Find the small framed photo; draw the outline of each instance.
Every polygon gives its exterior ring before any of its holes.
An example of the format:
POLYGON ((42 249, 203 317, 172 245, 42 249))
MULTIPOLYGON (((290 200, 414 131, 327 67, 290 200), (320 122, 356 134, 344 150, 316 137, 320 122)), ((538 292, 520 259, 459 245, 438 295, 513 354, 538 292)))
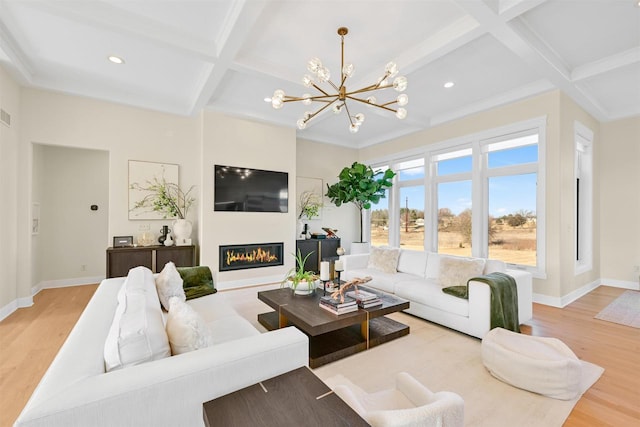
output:
POLYGON ((114 236, 113 241, 113 246, 114 248, 123 247, 129 247, 133 246, 133 236, 114 236))

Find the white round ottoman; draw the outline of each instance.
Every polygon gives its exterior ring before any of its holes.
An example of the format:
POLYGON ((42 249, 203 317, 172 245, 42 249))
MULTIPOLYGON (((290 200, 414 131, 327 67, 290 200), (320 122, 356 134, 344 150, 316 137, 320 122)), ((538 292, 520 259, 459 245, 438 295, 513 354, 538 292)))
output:
POLYGON ((561 341, 554 338, 530 336, 512 332, 502 328, 495 328, 486 334, 481 345, 482 360, 485 366, 493 376, 510 385, 557 399, 570 400, 578 396, 581 377, 581 363, 572 350, 561 341))

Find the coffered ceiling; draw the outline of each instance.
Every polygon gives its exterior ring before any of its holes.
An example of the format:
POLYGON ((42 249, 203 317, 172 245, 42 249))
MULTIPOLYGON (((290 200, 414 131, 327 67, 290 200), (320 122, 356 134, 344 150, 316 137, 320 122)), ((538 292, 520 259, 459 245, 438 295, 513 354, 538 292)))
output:
POLYGON ((637 0, 289 0, 268 1, 248 0, 0 0, 0 64, 23 85, 51 90, 181 115, 192 115, 205 109, 294 128, 297 120, 311 107, 289 102, 279 111, 263 100, 279 88, 295 96, 310 91, 300 83, 310 57, 319 57, 335 76, 339 74, 340 39, 336 32, 341 25, 350 28, 345 40, 345 62, 353 63, 356 71, 347 84, 354 88, 369 85, 382 75, 386 63, 393 60, 408 79, 408 118, 399 121, 393 113, 365 106, 353 106, 351 113, 362 112, 367 116, 358 133, 350 134, 345 114, 322 113, 296 134, 301 138, 355 147, 362 147, 396 138, 477 112, 559 88, 601 122, 640 115, 640 8, 637 0), (121 66, 107 61, 110 54, 125 59, 121 66), (454 87, 444 88, 445 82, 454 82, 454 87))

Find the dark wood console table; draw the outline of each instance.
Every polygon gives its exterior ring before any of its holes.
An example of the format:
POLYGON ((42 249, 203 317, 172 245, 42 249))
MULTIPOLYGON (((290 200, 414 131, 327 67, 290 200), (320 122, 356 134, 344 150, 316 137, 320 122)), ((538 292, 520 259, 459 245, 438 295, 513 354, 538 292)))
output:
POLYGON ((203 404, 203 414, 205 426, 322 426, 368 426, 369 424, 335 394, 305 366, 289 372, 207 402, 203 404))
POLYGON ((160 272, 167 262, 172 261, 178 267, 188 267, 197 265, 196 258, 196 248, 193 244, 189 246, 167 246, 130 247, 118 248, 109 247, 106 251, 106 278, 126 276, 131 268, 139 266, 144 266, 150 269, 155 273, 160 272))

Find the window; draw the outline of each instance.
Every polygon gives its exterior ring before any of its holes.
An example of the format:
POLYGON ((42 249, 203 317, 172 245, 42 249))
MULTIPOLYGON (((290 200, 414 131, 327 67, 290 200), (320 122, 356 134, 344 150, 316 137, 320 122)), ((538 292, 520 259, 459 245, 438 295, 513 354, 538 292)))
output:
MULTIPOLYGON (((390 196, 388 188, 385 192, 385 197, 380 199, 377 204, 372 204, 371 208, 368 213, 369 217, 370 237, 369 241, 375 246, 385 246, 390 245, 389 238, 389 220, 389 204, 390 196)), ((388 166, 387 165, 379 167, 372 167, 375 172, 388 170, 388 166)))
MULTIPOLYGON (((537 277, 545 277, 544 195, 546 118, 542 117, 430 145, 406 154, 406 159, 386 162, 397 174, 389 196, 370 211, 371 240, 374 245, 386 244, 411 249, 424 249, 446 254, 500 259, 517 268, 531 271, 537 277)), ((590 208, 591 202, 583 199, 584 168, 589 166, 580 166, 580 197, 576 204, 590 208)), ((577 257, 590 253, 588 249, 578 249, 585 238, 582 232, 576 234, 577 257)), ((584 210, 576 213, 576 221, 582 223, 590 220, 584 210)), ((580 225, 579 230, 590 230, 590 225, 580 225)), ((586 165, 582 159, 580 165, 586 165)))
POLYGON ((593 153, 592 148, 593 134, 590 130, 577 121, 574 126, 575 150, 575 258, 575 273, 578 274, 592 269, 592 262, 593 242, 592 231, 593 205, 593 153))
POLYGON ((484 154, 483 159, 486 165, 486 173, 488 181, 488 210, 486 218, 486 239, 489 258, 499 259, 508 263, 535 267, 537 263, 537 183, 538 137, 537 131, 527 131, 523 134, 512 135, 486 141, 481 143, 484 154))
POLYGON ((397 187, 398 201, 399 206, 396 224, 399 235, 399 245, 405 249, 420 250, 424 250, 424 236, 425 186, 425 177, 424 158, 406 160, 396 163, 395 168, 397 175, 397 182, 395 186, 397 187))

